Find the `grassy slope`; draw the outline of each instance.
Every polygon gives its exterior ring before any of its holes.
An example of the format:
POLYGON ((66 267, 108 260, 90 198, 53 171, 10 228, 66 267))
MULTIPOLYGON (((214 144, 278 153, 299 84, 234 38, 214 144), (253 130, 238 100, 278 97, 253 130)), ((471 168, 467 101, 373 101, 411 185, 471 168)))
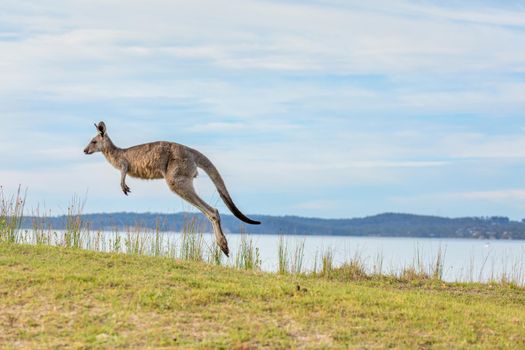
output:
POLYGON ((222 348, 366 348, 398 347, 403 348, 525 348, 525 290, 502 286, 426 284, 420 285, 372 281, 340 282, 317 278, 284 276, 222 268, 203 264, 148 257, 98 253, 49 247, 0 245, 0 348, 155 348, 159 347, 222 348), (303 288, 297 292, 297 283, 303 288))

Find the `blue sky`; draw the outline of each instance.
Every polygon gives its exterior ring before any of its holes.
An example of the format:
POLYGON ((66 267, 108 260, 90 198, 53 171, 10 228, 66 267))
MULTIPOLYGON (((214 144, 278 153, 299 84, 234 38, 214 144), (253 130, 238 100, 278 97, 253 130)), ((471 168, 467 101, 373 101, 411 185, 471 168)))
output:
MULTIPOLYGON (((20 184, 28 189, 29 208, 39 205, 58 215, 64 212, 72 195, 87 196, 86 212, 117 211, 176 212, 192 208, 167 190, 163 181, 128 180, 133 195, 126 197, 120 192, 119 173, 108 165, 100 154, 85 157, 81 151, 95 133, 93 123, 103 119, 114 142, 121 147, 157 140, 175 141, 202 150, 217 164, 238 206, 248 213, 329 217, 356 217, 388 211, 450 216, 506 215, 518 219, 525 218, 525 5, 508 1, 451 2, 413 1, 223 1, 19 1, 3 0, 0 22, 0 184, 10 193, 20 184)), ((203 198, 226 213, 227 210, 203 173, 195 183, 203 198)))

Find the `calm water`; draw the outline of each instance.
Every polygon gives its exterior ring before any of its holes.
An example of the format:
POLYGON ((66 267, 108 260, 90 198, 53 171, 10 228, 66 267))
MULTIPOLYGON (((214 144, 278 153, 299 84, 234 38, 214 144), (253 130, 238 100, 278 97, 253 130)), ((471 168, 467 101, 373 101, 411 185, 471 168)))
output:
MULTIPOLYGON (((444 271, 443 278, 448 281, 486 281, 492 277, 499 278, 504 274, 525 283, 525 241, 450 239, 417 238, 350 237, 328 236, 284 236, 289 251, 293 251, 297 245, 304 244, 304 266, 308 269, 313 268, 315 257, 320 255, 322 251, 331 250, 334 254, 334 263, 338 265, 355 257, 359 257, 370 271, 382 261, 382 272, 398 272, 408 266, 413 266, 419 257, 423 265, 427 267, 435 261, 437 255, 440 251, 444 259, 444 271)), ((262 269, 268 271, 276 271, 278 266, 278 235, 261 235, 251 234, 249 236, 260 250, 260 255, 262 262, 262 269)), ((240 241, 240 235, 236 234, 227 235, 232 252, 234 257, 240 241)))

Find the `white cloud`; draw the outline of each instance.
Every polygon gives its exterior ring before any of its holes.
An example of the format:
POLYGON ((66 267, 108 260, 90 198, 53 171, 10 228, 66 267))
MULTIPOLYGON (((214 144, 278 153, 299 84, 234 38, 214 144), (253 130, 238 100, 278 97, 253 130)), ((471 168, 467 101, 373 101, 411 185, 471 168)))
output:
POLYGON ((506 26, 525 26, 525 20, 523 14, 524 10, 519 8, 499 9, 492 7, 477 9, 468 8, 468 4, 459 4, 459 7, 449 8, 432 5, 427 3, 426 6, 409 4, 407 2, 405 7, 416 15, 424 15, 433 18, 442 19, 450 21, 460 21, 478 24, 484 24, 506 26), (467 7, 461 8, 462 5, 467 7))
POLYGON ((211 122, 193 125, 185 129, 186 131, 200 133, 237 132, 270 132, 274 131, 279 132, 302 129, 300 126, 285 122, 268 120, 269 121, 222 122, 211 122))
POLYGON ((481 191, 463 192, 453 193, 448 195, 447 197, 454 198, 459 198, 471 200, 484 200, 500 202, 503 201, 521 201, 525 206, 525 189, 508 189, 510 190, 481 191))
POLYGON ((519 161, 525 158, 525 133, 521 132, 513 134, 494 135, 487 133, 457 133, 445 135, 438 143, 437 149, 441 149, 443 156, 458 158, 479 158, 484 159, 491 158, 504 160, 515 158, 519 161))

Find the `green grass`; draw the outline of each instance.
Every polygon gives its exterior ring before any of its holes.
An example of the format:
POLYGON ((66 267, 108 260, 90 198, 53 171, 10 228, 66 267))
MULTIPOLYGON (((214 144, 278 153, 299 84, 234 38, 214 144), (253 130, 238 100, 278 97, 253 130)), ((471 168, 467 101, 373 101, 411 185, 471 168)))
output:
POLYGON ((366 278, 354 280, 348 278, 352 272, 331 271, 327 278, 274 274, 228 268, 200 262, 175 260, 171 258, 96 252, 60 247, 22 245, 2 243, 0 249, 0 349, 35 349, 202 348, 244 349, 259 348, 348 348, 365 349, 384 348, 491 349, 500 348, 525 349, 525 290, 514 285, 494 284, 448 284, 434 280, 411 280, 403 283, 393 278, 366 278))

